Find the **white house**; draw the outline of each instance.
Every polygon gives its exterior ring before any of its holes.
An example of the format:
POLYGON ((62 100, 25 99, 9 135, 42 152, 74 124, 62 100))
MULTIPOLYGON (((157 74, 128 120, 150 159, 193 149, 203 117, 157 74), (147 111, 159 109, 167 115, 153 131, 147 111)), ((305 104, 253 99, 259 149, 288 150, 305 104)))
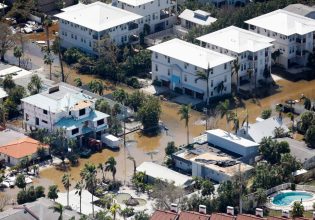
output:
POLYGON ((238 88, 242 85, 244 89, 250 86, 247 84, 253 84, 251 88, 258 85, 258 81, 266 78, 264 73, 270 73, 271 63, 271 52, 273 39, 233 26, 232 26, 213 32, 197 38, 201 43, 204 46, 209 49, 237 58, 239 66, 238 77, 237 81, 237 75, 233 73, 233 78, 232 80, 235 85, 238 84, 238 88))
POLYGON ((140 23, 140 30, 143 31, 144 24, 148 24, 150 27, 150 31, 151 33, 160 31, 166 29, 171 28, 176 21, 177 1, 175 0, 112 0, 112 5, 127 11, 143 16, 140 20, 139 25, 140 23))
POLYGON ((85 94, 79 89, 65 86, 61 84, 47 90, 47 91, 31 96, 22 99, 22 103, 24 111, 24 121, 27 127, 32 129, 37 128, 44 128, 49 130, 64 129, 66 138, 80 137, 86 134, 91 134, 95 137, 99 138, 108 127, 107 122, 108 115, 95 110, 95 99, 85 94))
POLYGON ((59 20, 59 34, 62 46, 66 48, 75 47, 92 54, 99 54, 99 41, 109 36, 112 41, 118 45, 130 43, 138 40, 139 28, 138 22, 143 16, 100 2, 96 2, 88 5, 81 4, 63 9, 63 12, 55 15, 59 20))
POLYGON ((207 49, 178 39, 173 39, 149 48, 152 52, 152 80, 162 83, 160 84, 177 92, 192 96, 199 99, 206 100, 209 98, 225 94, 229 94, 231 91, 231 62, 234 58, 207 49), (201 72, 208 76, 207 80, 198 79, 197 72, 201 72))
POLYGON ((273 52, 278 51, 275 53, 281 56, 275 56, 276 59, 274 61, 282 66, 287 69, 293 66, 306 66, 307 62, 308 54, 313 52, 313 33, 315 30, 315 20, 293 13, 289 12, 285 10, 280 9, 257 17, 246 21, 247 24, 249 24, 249 30, 268 37, 272 37, 275 41, 272 50, 273 52))
POLYGON ((8 96, 7 92, 2 88, 0 86, 0 104, 2 104, 8 96))
POLYGON ((193 11, 189 9, 185 9, 178 17, 180 18, 180 25, 178 25, 174 26, 174 28, 175 32, 181 36, 185 36, 188 32, 190 30, 193 28, 201 28, 207 26, 209 26, 217 20, 217 19, 213 17, 212 18, 210 13, 202 10, 197 10, 193 11))

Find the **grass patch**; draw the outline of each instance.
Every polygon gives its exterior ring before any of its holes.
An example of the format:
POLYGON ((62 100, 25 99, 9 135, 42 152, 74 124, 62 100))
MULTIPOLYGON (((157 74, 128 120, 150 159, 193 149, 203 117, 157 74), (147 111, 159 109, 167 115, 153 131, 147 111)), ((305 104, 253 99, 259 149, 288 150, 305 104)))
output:
MULTIPOLYGON (((269 210, 268 216, 270 216, 281 217, 282 213, 282 211, 276 210, 269 210)), ((304 215, 303 217, 308 218, 313 218, 313 214, 312 211, 306 211, 305 210, 304 215)), ((291 211, 290 213, 290 218, 291 216, 291 211)))

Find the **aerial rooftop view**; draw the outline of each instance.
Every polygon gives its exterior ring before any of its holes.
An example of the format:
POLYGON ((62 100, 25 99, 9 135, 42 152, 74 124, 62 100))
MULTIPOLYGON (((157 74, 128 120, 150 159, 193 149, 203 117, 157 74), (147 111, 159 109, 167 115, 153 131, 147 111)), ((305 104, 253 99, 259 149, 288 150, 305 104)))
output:
POLYGON ((315 1, 283 0, 258 1, 236 0, 109 0, 105 1, 85 0, 2 0, 0 7, 0 220, 260 220, 315 219, 315 1))

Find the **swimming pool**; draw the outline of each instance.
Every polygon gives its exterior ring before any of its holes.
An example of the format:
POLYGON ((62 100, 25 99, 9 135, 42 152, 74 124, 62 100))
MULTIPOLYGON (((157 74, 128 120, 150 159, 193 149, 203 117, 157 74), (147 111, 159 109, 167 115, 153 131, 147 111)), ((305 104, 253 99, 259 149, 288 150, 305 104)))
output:
POLYGON ((273 197, 272 202, 274 205, 281 206, 287 206, 291 205, 294 201, 306 201, 314 198, 314 196, 312 193, 299 191, 290 191, 286 192, 282 192, 273 197))

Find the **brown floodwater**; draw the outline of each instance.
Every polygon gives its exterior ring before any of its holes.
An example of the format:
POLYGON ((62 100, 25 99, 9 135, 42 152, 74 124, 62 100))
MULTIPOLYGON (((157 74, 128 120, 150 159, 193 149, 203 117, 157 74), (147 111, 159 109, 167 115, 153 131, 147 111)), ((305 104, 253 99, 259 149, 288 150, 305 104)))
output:
MULTIPOLYGON (((178 104, 167 102, 162 102, 162 112, 161 119, 168 128, 168 132, 163 131, 159 134, 153 137, 149 137, 139 133, 135 133, 127 135, 127 144, 126 149, 122 148, 119 152, 113 152, 106 149, 99 153, 94 154, 88 159, 80 159, 80 166, 71 168, 70 172, 74 181, 78 180, 80 177, 80 170, 87 161, 95 164, 104 163, 109 156, 114 156, 117 161, 117 171, 116 178, 122 180, 122 181, 130 179, 133 173, 133 163, 129 160, 124 159, 129 155, 134 157, 138 165, 145 161, 157 161, 162 162, 165 155, 164 150, 169 141, 174 141, 178 146, 186 143, 186 129, 183 121, 180 121, 177 113, 179 108, 178 104), (147 153, 155 152, 151 154, 147 153)), ((299 99, 301 94, 302 94, 315 100, 315 80, 309 81, 302 80, 297 82, 293 82, 283 79, 277 81, 279 88, 275 93, 263 99, 255 100, 257 101, 248 100, 244 101, 244 107, 248 110, 250 122, 254 122, 256 117, 258 117, 261 113, 262 109, 268 108, 287 99, 299 99)), ((205 129, 205 125, 199 123, 203 117, 200 112, 192 111, 189 123, 190 133, 190 139, 202 133, 205 129)), ((61 177, 64 173, 53 168, 49 168, 41 172, 41 176, 50 180, 61 186, 61 177)), ((83 83, 87 83, 94 79, 94 76, 77 74, 75 71, 71 70, 68 80, 69 83, 73 83, 73 79, 80 77, 83 83)), ((218 127, 226 130, 225 118, 218 121, 218 127)), ((244 117, 244 108, 238 108, 237 111, 240 118, 244 117)), ((131 93, 132 89, 126 87, 122 87, 131 93)), ((105 176, 111 178, 111 173, 107 173, 105 176)), ((103 81, 108 85, 108 82, 103 81)), ((111 92, 110 90, 105 93, 111 92)))

